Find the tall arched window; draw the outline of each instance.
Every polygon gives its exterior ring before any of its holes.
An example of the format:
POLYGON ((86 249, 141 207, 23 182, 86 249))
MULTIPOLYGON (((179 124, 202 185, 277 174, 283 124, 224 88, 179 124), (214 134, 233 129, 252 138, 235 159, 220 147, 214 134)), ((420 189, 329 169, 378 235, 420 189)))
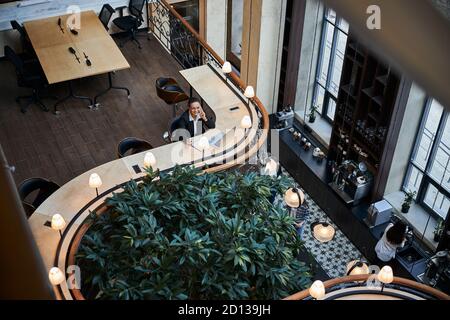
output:
POLYGON ((416 144, 413 152, 411 158, 410 166, 405 179, 404 191, 417 191, 416 202, 423 206, 430 214, 445 219, 450 209, 450 123, 449 114, 439 102, 430 98, 425 109, 422 122, 416 140, 416 144))
POLYGON ((318 113, 324 118, 330 122, 334 121, 334 117, 341 76, 348 34, 349 24, 342 18, 337 16, 333 10, 327 9, 325 13, 321 41, 321 45, 316 77, 314 92, 313 104, 319 106, 318 113))

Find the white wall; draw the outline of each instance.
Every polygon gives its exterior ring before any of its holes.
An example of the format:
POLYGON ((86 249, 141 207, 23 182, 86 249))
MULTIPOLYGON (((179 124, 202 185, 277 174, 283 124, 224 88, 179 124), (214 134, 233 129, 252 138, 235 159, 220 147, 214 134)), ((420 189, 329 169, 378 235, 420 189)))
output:
POLYGON ((226 54, 226 46, 227 24, 227 0, 207 0, 206 33, 206 41, 212 48, 221 58, 225 60, 226 54))
POLYGON ((258 73, 256 93, 268 112, 272 113, 276 112, 277 106, 280 71, 282 55, 283 38, 284 34, 286 2, 285 0, 263 0, 261 21, 260 46, 258 65, 258 73))
POLYGON ((385 192, 385 195, 401 190, 402 186, 409 164, 410 157, 412 150, 414 147, 416 135, 419 128, 427 97, 426 93, 418 85, 413 83, 409 96, 398 140, 396 146, 395 151, 389 175, 385 192))
POLYGON ((314 84, 320 47, 320 43, 323 19, 324 8, 319 0, 307 0, 305 11, 305 19, 303 29, 303 36, 301 50, 301 55, 295 103, 295 108, 297 113, 303 116, 305 112, 312 104, 314 84))

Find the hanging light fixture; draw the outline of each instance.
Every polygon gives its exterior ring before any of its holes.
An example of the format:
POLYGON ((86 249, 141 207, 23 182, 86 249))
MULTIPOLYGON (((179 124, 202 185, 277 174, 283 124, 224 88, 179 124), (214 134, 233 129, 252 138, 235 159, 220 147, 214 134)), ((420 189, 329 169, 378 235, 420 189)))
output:
POLYGON ((347 264, 346 273, 347 276, 358 275, 363 275, 368 274, 370 273, 369 268, 367 264, 360 260, 355 260, 351 261, 347 264))
POLYGON ((285 194, 284 199, 287 205, 291 208, 297 208, 301 206, 303 204, 304 200, 304 193, 300 190, 296 188, 291 188, 287 190, 285 194))
POLYGON ((316 280, 309 289, 309 292, 310 296, 317 300, 322 299, 325 295, 325 288, 323 282, 319 280, 316 280))
POLYGON ((335 234, 335 230, 333 226, 326 222, 316 222, 311 225, 311 228, 314 238, 319 241, 323 243, 327 243, 333 239, 335 234))
POLYGON ((49 277, 49 280, 52 285, 55 286, 59 285, 65 281, 65 276, 63 272, 58 268, 56 267, 54 267, 50 269, 48 277, 49 277))

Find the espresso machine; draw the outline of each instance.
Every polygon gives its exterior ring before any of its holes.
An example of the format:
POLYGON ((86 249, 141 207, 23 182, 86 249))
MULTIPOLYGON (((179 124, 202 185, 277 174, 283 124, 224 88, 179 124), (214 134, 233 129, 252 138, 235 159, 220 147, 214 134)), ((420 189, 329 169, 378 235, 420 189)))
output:
POLYGON ((438 288, 447 293, 450 289, 450 251, 448 250, 438 252, 432 257, 428 261, 426 266, 425 277, 426 282, 431 286, 438 288))

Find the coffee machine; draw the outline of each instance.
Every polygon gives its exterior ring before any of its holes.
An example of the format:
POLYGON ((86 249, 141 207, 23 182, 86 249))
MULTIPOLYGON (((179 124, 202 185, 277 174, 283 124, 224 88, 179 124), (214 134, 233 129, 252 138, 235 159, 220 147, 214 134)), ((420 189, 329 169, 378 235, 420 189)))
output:
POLYGON ((448 250, 438 252, 432 257, 428 261, 426 266, 425 277, 426 281, 429 285, 433 287, 437 287, 443 291, 448 291, 450 288, 450 251, 448 250))

